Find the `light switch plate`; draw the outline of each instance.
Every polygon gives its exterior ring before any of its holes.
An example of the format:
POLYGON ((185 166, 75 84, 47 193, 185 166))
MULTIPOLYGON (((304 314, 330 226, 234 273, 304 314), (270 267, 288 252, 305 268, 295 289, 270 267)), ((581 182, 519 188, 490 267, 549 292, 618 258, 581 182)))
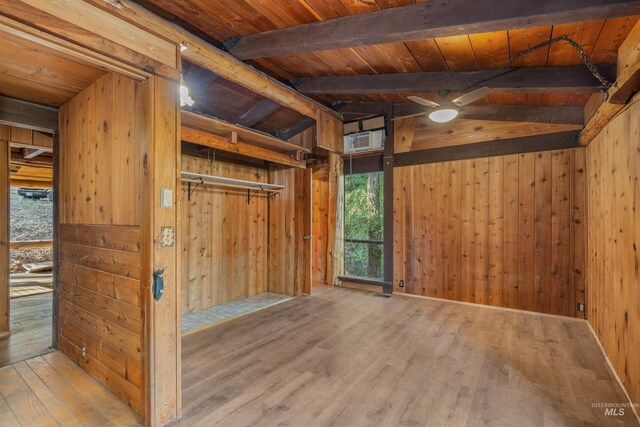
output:
POLYGON ((173 205, 173 190, 168 188, 162 188, 161 191, 161 208, 171 208, 173 205))

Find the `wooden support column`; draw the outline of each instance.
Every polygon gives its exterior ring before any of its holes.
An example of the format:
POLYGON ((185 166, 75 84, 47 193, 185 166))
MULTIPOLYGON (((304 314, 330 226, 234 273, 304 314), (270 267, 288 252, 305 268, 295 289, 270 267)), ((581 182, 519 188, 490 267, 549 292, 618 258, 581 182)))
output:
MULTIPOLYGON (((383 254, 384 282, 393 283, 393 204, 394 199, 393 190, 394 168, 394 140, 395 136, 394 125, 392 118, 394 117, 393 104, 389 103, 385 108, 386 122, 386 135, 383 156, 383 173, 384 183, 383 187, 384 207, 383 211, 384 217, 383 221, 384 227, 384 232, 383 237, 384 243, 383 254)), ((393 286, 384 286, 384 293, 392 293, 393 287, 393 286)))
POLYGON ((180 178, 179 109, 177 83, 160 77, 153 77, 148 82, 151 96, 149 109, 150 121, 146 178, 144 186, 146 195, 143 231, 143 279, 146 304, 147 329, 146 333, 147 363, 146 421, 150 425, 164 425, 180 416, 181 400, 180 331, 179 300, 179 268, 177 242, 180 178), (152 297, 153 270, 163 270, 164 291, 159 302, 152 297), (172 191, 171 207, 161 207, 161 194, 172 191), (173 233, 174 239, 167 237, 173 233))
POLYGON ((0 125, 0 338, 9 334, 10 326, 10 302, 9 298, 10 290, 9 258, 10 254, 10 230, 9 225, 10 221, 9 198, 10 176, 10 147, 9 143, 10 135, 10 131, 8 126, 0 125))
POLYGON ((331 285, 336 285, 338 281, 337 277, 343 274, 344 270, 344 186, 343 161, 340 154, 328 151, 328 190, 327 211, 328 215, 327 222, 327 255, 326 284, 331 285))

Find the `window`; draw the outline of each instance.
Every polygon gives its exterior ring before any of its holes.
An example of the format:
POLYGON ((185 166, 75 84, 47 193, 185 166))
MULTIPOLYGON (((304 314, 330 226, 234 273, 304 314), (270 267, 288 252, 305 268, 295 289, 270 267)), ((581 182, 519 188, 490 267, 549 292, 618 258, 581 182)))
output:
POLYGON ((383 265, 383 231, 384 227, 383 216, 383 172, 373 172, 371 173, 362 173, 345 176, 345 275, 357 277, 378 279, 382 280, 384 276, 383 265))

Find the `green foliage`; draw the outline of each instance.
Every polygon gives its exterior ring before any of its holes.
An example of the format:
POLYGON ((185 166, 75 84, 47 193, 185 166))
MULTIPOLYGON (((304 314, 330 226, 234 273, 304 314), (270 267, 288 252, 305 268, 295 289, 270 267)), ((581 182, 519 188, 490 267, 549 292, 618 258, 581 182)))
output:
MULTIPOLYGON (((345 235, 346 239, 382 241, 384 235, 383 230, 384 226, 383 219, 383 176, 381 172, 367 174, 345 175, 345 235)), ((383 270, 383 249, 381 243, 356 243, 346 241, 345 246, 345 273, 352 276, 382 278, 383 270)))
POLYGON ((358 174, 345 176, 345 236, 352 239, 371 240, 383 240, 383 175, 381 171, 373 174, 358 174), (372 180, 369 175, 374 175, 372 180))

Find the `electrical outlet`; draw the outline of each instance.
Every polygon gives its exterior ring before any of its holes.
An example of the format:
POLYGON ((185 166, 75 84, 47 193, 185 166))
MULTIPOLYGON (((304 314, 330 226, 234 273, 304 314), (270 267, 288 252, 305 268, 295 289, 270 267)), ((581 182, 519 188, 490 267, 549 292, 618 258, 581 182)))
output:
POLYGON ((399 287, 402 288, 404 287, 404 280, 400 280, 399 283, 399 287))
POLYGON ((87 351, 87 345, 83 343, 82 350, 82 356, 85 361, 88 360, 87 351))
POLYGON ((584 303, 578 303, 577 306, 577 310, 580 312, 585 312, 585 310, 586 308, 584 303))

